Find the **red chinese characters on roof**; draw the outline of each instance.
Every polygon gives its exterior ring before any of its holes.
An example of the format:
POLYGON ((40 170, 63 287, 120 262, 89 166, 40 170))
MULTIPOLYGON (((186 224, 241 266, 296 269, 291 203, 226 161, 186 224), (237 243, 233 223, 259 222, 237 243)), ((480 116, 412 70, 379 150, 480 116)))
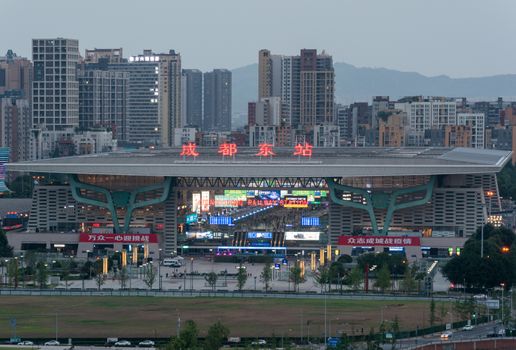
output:
POLYGON ((233 156, 237 154, 237 147, 236 143, 224 143, 219 145, 218 153, 222 155, 223 157, 225 156, 229 156, 229 157, 233 156))
POLYGON ((188 143, 182 145, 182 152, 179 154, 184 157, 191 156, 195 158, 195 157, 199 156, 199 154, 196 150, 197 145, 194 143, 188 143))
POLYGON ((273 151, 273 145, 271 144, 266 143, 262 143, 260 144, 259 145, 259 151, 256 155, 256 156, 265 157, 270 157, 275 156, 275 153, 273 151))
POLYGON ((306 143, 302 144, 298 143, 295 147, 295 152, 292 154, 294 155, 306 157, 310 157, 311 158, 313 150, 313 146, 308 143, 304 142, 306 143))

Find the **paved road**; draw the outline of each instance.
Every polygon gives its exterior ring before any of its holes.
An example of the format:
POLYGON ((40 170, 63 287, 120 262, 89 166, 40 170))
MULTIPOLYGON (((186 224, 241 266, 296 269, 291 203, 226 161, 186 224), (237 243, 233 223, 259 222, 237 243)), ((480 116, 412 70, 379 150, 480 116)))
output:
MULTIPOLYGON (((479 339, 486 338, 489 333, 497 332, 501 327, 500 323, 491 322, 484 324, 475 326, 474 330, 468 331, 464 331, 461 329, 453 330, 453 336, 448 340, 442 340, 440 337, 441 333, 436 333, 428 336, 413 338, 403 339, 398 341, 398 349, 411 349, 419 345, 423 345, 433 343, 444 343, 454 341, 458 341, 479 339)), ((383 348, 387 350, 386 346, 383 348)))

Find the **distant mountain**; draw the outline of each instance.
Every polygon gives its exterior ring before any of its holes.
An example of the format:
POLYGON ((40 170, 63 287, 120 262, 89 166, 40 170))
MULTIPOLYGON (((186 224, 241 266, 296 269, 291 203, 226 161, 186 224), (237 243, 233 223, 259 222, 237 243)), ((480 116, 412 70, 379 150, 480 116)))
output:
MULTIPOLYGON (((336 101, 340 103, 348 103, 356 101, 370 101, 372 96, 380 95, 390 96, 394 99, 405 96, 419 95, 432 96, 465 97, 479 99, 494 99, 498 97, 516 97, 516 74, 512 74, 473 78, 451 78, 445 75, 429 77, 413 72, 404 72, 382 68, 361 68, 345 63, 335 63, 336 81, 336 101)), ((257 100, 257 83, 258 67, 256 63, 233 70, 233 112, 247 114, 247 102, 257 100)))

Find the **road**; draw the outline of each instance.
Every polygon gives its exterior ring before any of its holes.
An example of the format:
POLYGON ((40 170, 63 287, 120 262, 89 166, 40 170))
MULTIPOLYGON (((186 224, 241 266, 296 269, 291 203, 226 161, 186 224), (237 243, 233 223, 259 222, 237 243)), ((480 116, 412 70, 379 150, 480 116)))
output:
MULTIPOLYGON (((398 340, 396 349, 411 349, 419 345, 423 345, 437 342, 442 343, 454 341, 458 341, 479 339, 486 338, 488 333, 498 332, 499 329, 501 329, 501 325, 495 322, 492 322, 476 326, 470 331, 464 331, 461 329, 452 330, 453 334, 449 340, 442 340, 440 337, 441 333, 432 334, 428 336, 404 339, 398 340)), ((389 349, 386 347, 384 347, 384 350, 389 349)))

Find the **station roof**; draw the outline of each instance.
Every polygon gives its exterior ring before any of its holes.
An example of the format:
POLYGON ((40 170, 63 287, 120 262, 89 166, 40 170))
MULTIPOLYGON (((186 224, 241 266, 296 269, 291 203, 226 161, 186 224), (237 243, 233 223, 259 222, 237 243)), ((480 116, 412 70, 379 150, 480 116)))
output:
POLYGON ((346 177, 469 174, 487 174, 499 172, 510 159, 512 151, 489 150, 468 148, 314 148, 312 158, 294 157, 292 148, 274 148, 275 156, 271 158, 256 157, 257 148, 239 147, 236 157, 223 159, 217 152, 217 148, 198 148, 199 155, 196 159, 180 156, 181 149, 177 148, 158 150, 140 150, 129 152, 118 152, 81 156, 75 156, 7 164, 7 171, 68 174, 84 174, 148 176, 197 177, 346 177))

